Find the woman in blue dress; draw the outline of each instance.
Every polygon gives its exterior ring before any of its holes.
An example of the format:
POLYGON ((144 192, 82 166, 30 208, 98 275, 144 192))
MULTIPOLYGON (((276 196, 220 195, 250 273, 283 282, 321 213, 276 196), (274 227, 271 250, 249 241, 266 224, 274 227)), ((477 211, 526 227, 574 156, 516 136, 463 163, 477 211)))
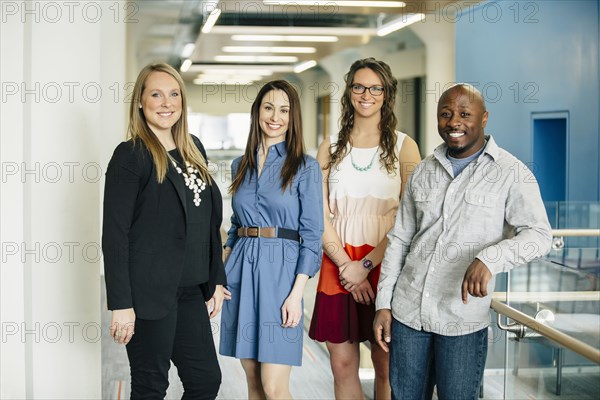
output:
POLYGON ((297 92, 287 81, 278 80, 267 83, 261 89, 251 107, 251 125, 245 154, 232 162, 232 224, 225 247, 226 271, 231 298, 223 307, 221 330, 220 354, 239 358, 247 378, 248 398, 290 398, 289 381, 291 366, 300 366, 302 361, 303 321, 303 292, 307 280, 319 270, 321 259, 321 237, 323 230, 323 220, 321 171, 316 159, 305 154, 302 136, 300 104, 297 92))

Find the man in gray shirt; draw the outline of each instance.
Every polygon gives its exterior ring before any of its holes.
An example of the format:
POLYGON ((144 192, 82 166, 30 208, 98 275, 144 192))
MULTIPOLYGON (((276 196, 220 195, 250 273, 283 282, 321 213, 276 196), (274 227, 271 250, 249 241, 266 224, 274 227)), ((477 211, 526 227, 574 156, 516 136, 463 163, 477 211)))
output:
POLYGON ((440 399, 476 399, 484 368, 487 352, 487 328, 489 324, 489 308, 496 275, 548 253, 551 247, 552 234, 537 182, 529 169, 520 161, 497 145, 491 136, 483 135, 488 116, 482 94, 469 84, 457 84, 443 93, 438 104, 438 131, 445 143, 441 145, 417 167, 409 180, 393 228, 388 235, 389 242, 383 259, 376 300, 375 335, 379 345, 387 352, 390 348, 390 379, 393 397, 399 399, 431 398, 434 383, 440 399))

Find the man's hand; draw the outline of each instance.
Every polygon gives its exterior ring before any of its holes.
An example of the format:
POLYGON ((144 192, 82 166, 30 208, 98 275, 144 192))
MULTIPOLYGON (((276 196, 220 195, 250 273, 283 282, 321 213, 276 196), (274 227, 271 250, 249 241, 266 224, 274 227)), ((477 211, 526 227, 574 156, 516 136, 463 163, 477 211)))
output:
POLYGON ((365 268, 360 260, 352 261, 345 264, 340 268, 339 272, 339 276, 340 282, 344 288, 348 291, 353 291, 353 287, 358 285, 364 281, 368 277, 369 270, 365 268))
POLYGON ((366 278, 363 282, 358 285, 353 287, 353 289, 351 293, 355 301, 362 304, 369 305, 375 300, 375 294, 369 281, 366 278))
POLYGON ((376 342, 385 352, 389 352, 389 347, 388 345, 391 341, 391 327, 392 317, 390 309, 381 309, 376 312, 373 324, 373 328, 376 342))
POLYGON ((478 259, 475 259, 466 270, 462 284, 462 300, 465 305, 468 301, 468 294, 475 297, 484 297, 488 295, 487 288, 489 282, 492 276, 492 274, 485 264, 478 259))

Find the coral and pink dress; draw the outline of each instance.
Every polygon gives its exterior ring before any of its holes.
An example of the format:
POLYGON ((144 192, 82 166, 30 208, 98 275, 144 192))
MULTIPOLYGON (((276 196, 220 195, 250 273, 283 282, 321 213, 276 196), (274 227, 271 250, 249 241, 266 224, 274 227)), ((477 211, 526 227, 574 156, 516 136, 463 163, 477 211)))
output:
MULTIPOLYGON (((389 174, 379 160, 381 148, 353 148, 348 143, 348 152, 339 164, 330 171, 329 180, 329 208, 333 216, 332 223, 347 253, 352 260, 360 260, 382 241, 393 225, 398 207, 401 188, 400 168, 397 162, 395 173, 389 174)), ((346 341, 357 342, 374 339, 372 327, 375 311, 374 303, 368 306, 355 302, 351 294, 342 287, 339 281, 337 267, 325 253, 323 256, 315 303, 309 334, 312 339, 323 342, 341 343, 346 341)), ((368 279, 375 293, 380 273, 380 264, 368 274, 368 279)), ((397 141, 397 155, 406 136, 403 132, 396 132, 398 136, 397 141)), ((330 139, 332 143, 336 143, 338 138, 332 135, 330 139)))

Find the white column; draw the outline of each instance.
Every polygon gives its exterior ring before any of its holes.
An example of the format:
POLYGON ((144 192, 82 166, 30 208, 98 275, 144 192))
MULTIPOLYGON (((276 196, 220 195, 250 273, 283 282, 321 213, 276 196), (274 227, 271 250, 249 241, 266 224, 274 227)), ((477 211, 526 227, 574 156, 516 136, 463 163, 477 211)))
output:
POLYGON ((425 123, 425 147, 422 152, 429 155, 441 141, 437 131, 437 104, 443 90, 455 81, 455 25, 447 19, 431 16, 423 22, 415 23, 409 27, 425 44, 426 58, 425 107, 426 118, 425 123))
POLYGON ((330 132, 337 134, 340 128, 339 120, 341 115, 341 101, 345 88, 344 76, 348 71, 353 62, 363 57, 357 49, 350 49, 324 58, 319 63, 328 74, 331 79, 321 90, 329 91, 331 104, 330 105, 330 132))
POLYGON ((2 107, 1 111, 2 202, 1 213, 2 227, 1 308, 2 324, 0 398, 26 398, 101 399, 100 309, 100 234, 102 182, 107 161, 114 147, 124 137, 125 15, 124 2, 7 2, 0 3, 2 107))

